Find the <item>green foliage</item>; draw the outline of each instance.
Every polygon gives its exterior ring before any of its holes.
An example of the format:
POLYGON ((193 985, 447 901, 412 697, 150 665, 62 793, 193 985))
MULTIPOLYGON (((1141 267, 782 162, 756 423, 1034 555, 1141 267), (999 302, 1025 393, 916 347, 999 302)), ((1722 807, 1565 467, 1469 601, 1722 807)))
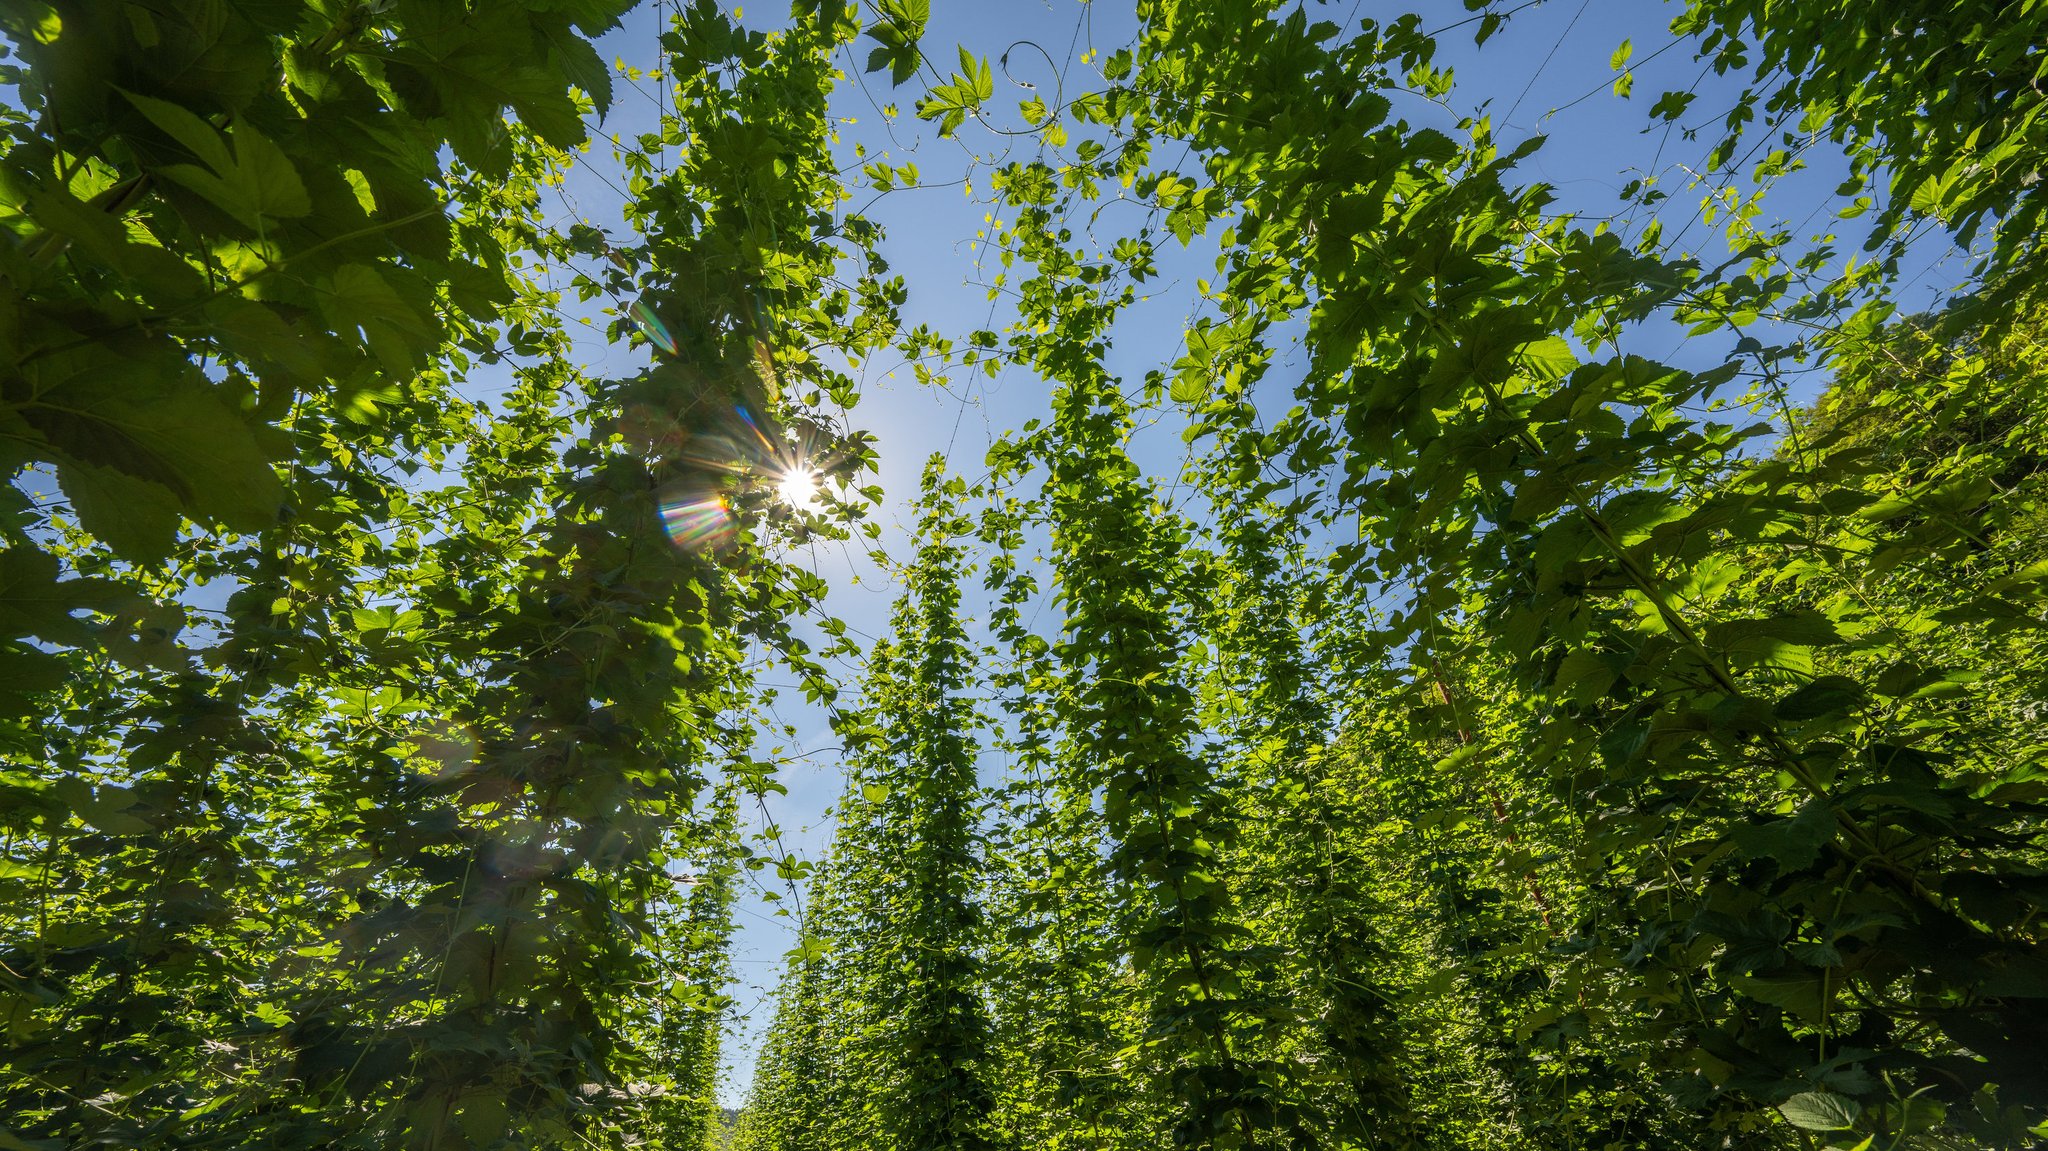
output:
POLYGON ((605 289, 652 299, 685 335, 635 379, 589 380, 572 362, 555 295, 534 270, 568 263, 590 236, 553 230, 539 204, 585 137, 586 96, 608 101, 608 75, 589 44, 626 6, 581 0, 497 14, 439 1, 389 4, 13 7, 5 27, 26 63, 4 158, 8 490, 4 670, 22 718, 6 725, 0 885, 0 1106, 8 1145, 483 1146, 712 1140, 735 829, 730 788, 765 788, 772 768, 751 759, 754 655, 774 651, 816 681, 787 625, 822 589, 770 552, 795 515, 772 504, 755 457, 679 451, 688 434, 739 419, 813 429, 820 451, 836 450, 813 409, 851 384, 811 355, 826 327, 852 357, 894 322, 873 283, 829 318, 818 286, 842 256, 822 235, 840 193, 820 153, 831 50, 855 31, 836 15, 791 29, 775 47, 705 7, 678 15, 668 35, 690 83, 669 128, 695 143, 633 211, 640 242, 609 245, 605 289), (716 509, 719 547, 676 547, 667 529, 679 508, 716 509), (704 44, 753 74, 739 91, 704 78, 704 44), (511 385, 495 408, 465 397, 486 366, 511 385), (678 907, 672 867, 707 877, 678 907))
MULTIPOLYGON (((1017 1078, 998 1106, 1018 1142, 1119 1144, 1134 1123, 1193 1146, 1756 1146, 2024 1145, 2044 1116, 2028 1050, 2040 1044, 2038 644, 2042 387, 2031 299, 2033 96, 2016 93, 2041 21, 1987 19, 1962 4, 1911 12, 1697 3, 1677 25, 1723 70, 1749 65, 1745 27, 1761 42, 1756 89, 1726 121, 1735 139, 1757 104, 1846 143, 1858 180, 1894 180, 1879 239, 1914 212, 1990 241, 1978 295, 1928 319, 1892 324, 1881 291, 1898 255, 1801 295, 1832 249, 1799 255, 1746 209, 1730 221, 1737 259, 1717 267, 1548 212, 1549 192, 1513 180, 1537 140, 1503 154, 1484 120, 1462 123, 1463 139, 1393 119, 1390 90, 1450 91, 1416 19, 1345 29, 1255 2, 1141 4, 1142 36, 1105 65, 1109 86, 1061 109, 1024 103, 1041 152, 997 169, 1000 257, 1017 304, 1008 361, 1053 384, 1051 419, 997 445, 996 473, 1044 483, 1036 503, 995 502, 988 532, 1018 782, 991 818, 1001 857, 1050 870, 990 895, 1021 930, 990 942, 992 1000, 1061 1035, 1006 1048, 1017 1078), (1214 510, 1195 522, 1173 514, 1127 454, 1131 395, 1103 369, 1115 327, 1165 236, 1219 247, 1205 315, 1144 385, 1143 401, 1183 413, 1211 453, 1187 472, 1214 510), (1623 334, 1657 318, 1742 337, 1733 359, 1705 370, 1623 353, 1623 334), (1066 624, 1049 647, 1010 606, 1033 594, 1019 555, 1040 530, 1066 624), (1254 394, 1284 330, 1305 331, 1310 359, 1283 417, 1254 394), (1104 237, 1098 189, 1115 180, 1146 207, 1137 225, 1104 237), (1783 399, 1785 373, 1818 361, 1836 383, 1807 413, 1783 399), (1892 61, 1892 34, 1949 34, 1946 63, 1892 61), (1034 911, 1043 886, 1071 892, 1086 944, 1034 911), (1762 315, 1804 324, 1811 335, 1775 348, 1748 334, 1762 315), (1091 988, 1087 1009, 1039 988, 1091 988)), ((964 76, 937 87, 919 112, 950 136, 979 105, 964 76)), ((1675 93, 1652 114, 1683 117, 1690 100, 1675 93)))
POLYGON ((979 804, 969 652, 959 609, 960 535, 966 527, 955 502, 966 492, 935 455, 925 470, 915 559, 904 572, 891 635, 871 656, 859 711, 843 714, 837 727, 855 753, 833 853, 813 891, 814 937, 796 951, 737 1138, 737 1146, 882 1145, 925 1151, 972 1151, 992 1147, 989 1032, 976 945, 982 925, 974 895, 981 863, 975 831, 979 804))
POLYGON ((1698 35, 1699 52, 1719 73, 1750 71, 1755 81, 1718 125, 1723 135, 1710 157, 1716 168, 1729 168, 1743 139, 1759 130, 1821 133, 1846 147, 1855 189, 1883 184, 1886 192, 1865 247, 1895 262, 1916 217, 1956 230, 1966 244, 1980 234, 1994 240, 1977 272, 2001 305, 2040 298, 2040 198, 2030 189, 2048 151, 2039 60, 2039 12, 1992 2, 1921 0, 1878 8, 1850 3, 1770 4, 1693 0, 1674 28, 1698 35), (1925 46, 1925 51, 1901 52, 1901 45, 1925 46))
MULTIPOLYGON (((1101 84, 1031 95, 1002 129, 992 64, 963 46, 955 73, 927 69, 928 3, 800 4, 769 34, 697 1, 666 16, 658 129, 617 149, 629 237, 545 209, 613 95, 592 43, 626 3, 323 3, 17 4, 0 13, 16 100, 0 109, 0 540, 0 1146, 723 1147, 717 1091, 737 879, 752 869, 813 880, 734 1145, 747 1151, 1037 1148, 1993 1148, 2037 1146, 2048 1129, 2048 855, 2048 654, 2048 310, 2039 287, 2042 6, 1692 0, 1674 27, 1714 69, 1748 77, 1700 170, 1768 188, 1820 140, 1845 150, 1851 195, 1883 186, 1868 259, 1837 275, 1832 237, 1795 237, 1729 184, 1707 190, 1702 215, 1726 221, 1726 262, 1560 213, 1485 119, 1421 128, 1396 109, 1458 91, 1418 16, 1344 26, 1261 0, 1145 0, 1137 39, 1102 62, 1101 84), (771 474, 814 459, 845 480, 875 461, 834 419, 875 354, 1044 381, 1046 416, 1001 438, 977 487, 930 463, 894 623, 849 698, 797 629, 828 590, 781 546, 860 519, 776 502, 771 474), (888 194, 917 170, 837 156, 827 101, 862 47, 938 137, 1029 142, 987 162, 1001 332, 902 331, 876 225, 844 208, 856 170, 888 194), (820 865, 744 845, 742 802, 778 787, 755 742, 772 707, 771 663, 832 715, 849 764, 836 843, 820 865), (1888 296, 1917 221, 1977 255, 1972 283, 1932 314, 1899 319, 1888 296), (1131 318, 1174 253, 1168 237, 1216 265, 1178 338, 1131 347, 1131 318), (563 322, 561 287, 613 302, 610 337, 650 356, 629 378, 588 377, 563 322), (1170 477, 1147 473, 1147 426, 1184 429, 1191 457, 1170 477), (1631 351, 1659 323, 1698 339, 1663 364, 1631 351), (1830 383, 1802 408, 1786 381, 1811 370, 1830 383)), ((1511 11, 1470 2, 1481 53, 1511 11)), ((1625 194, 1640 213, 1670 201, 1652 174, 1625 194)), ((1684 125, 1694 93, 1671 92, 1648 115, 1684 125)))

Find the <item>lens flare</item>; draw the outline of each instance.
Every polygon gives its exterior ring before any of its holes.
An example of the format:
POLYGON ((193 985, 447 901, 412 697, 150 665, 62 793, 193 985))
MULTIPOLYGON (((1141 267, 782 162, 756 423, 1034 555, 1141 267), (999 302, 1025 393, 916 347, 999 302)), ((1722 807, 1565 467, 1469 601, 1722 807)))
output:
POLYGON ((435 775, 441 779, 450 779, 474 770, 478 760, 478 744, 473 731, 467 727, 445 722, 430 725, 412 737, 418 757, 435 765, 435 775))
POLYGON ((664 527, 671 540, 676 546, 693 551, 715 551, 731 543, 735 535, 735 520, 728 502, 722 493, 699 492, 695 493, 678 493, 662 500, 661 513, 664 527))
POLYGON ((671 331, 655 312, 647 298, 643 297, 633 304, 629 310, 629 318, 662 353, 672 356, 677 354, 679 345, 671 331))
POLYGON ((754 448, 762 459, 773 459, 781 453, 781 447, 763 431, 752 413, 743 405, 735 407, 735 413, 752 437, 754 448))
POLYGON ((685 473, 665 487, 658 503, 665 532, 677 547, 697 552, 719 551, 739 542, 746 521, 759 514, 762 499, 775 500, 803 516, 828 515, 831 508, 824 486, 826 476, 844 457, 844 453, 818 453, 815 445, 830 438, 829 432, 813 422, 786 425, 741 403, 709 419, 699 416, 688 429, 656 412, 627 411, 620 420, 620 434, 638 449, 653 452, 669 449, 663 468, 685 473))
POLYGON ((785 503, 794 509, 804 512, 815 512, 821 507, 819 502, 821 476, 817 471, 805 464, 798 464, 785 469, 778 478, 776 486, 778 494, 785 503))

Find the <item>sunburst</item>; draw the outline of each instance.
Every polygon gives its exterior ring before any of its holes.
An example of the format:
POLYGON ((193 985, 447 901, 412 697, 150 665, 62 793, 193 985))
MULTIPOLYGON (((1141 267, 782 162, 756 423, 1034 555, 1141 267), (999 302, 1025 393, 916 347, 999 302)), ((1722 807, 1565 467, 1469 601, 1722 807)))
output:
POLYGON ((822 476, 817 470, 805 463, 797 463, 781 471, 776 481, 776 490, 781 499, 790 507, 800 512, 815 512, 820 510, 820 487, 822 476))

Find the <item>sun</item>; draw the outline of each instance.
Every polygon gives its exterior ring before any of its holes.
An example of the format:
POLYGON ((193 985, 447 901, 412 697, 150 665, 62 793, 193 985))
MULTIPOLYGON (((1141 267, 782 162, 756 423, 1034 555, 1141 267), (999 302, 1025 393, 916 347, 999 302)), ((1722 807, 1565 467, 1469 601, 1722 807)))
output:
POLYGON ((785 469, 777 479, 776 489, 781 499, 789 506, 798 511, 813 512, 820 510, 820 473, 808 465, 798 464, 785 469))

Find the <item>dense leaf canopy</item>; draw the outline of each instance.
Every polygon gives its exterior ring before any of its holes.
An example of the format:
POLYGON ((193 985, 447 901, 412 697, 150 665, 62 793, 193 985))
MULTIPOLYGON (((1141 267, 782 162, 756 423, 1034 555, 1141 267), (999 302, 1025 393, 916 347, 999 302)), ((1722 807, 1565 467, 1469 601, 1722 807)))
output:
MULTIPOLYGON (((1092 45, 1037 88, 1008 59, 935 41, 928 0, 800 0, 765 26, 705 1, 23 0, 0 7, 0 543, 0 1147, 663 1147, 776 1151, 1209 1148, 2012 1148, 2048 1142, 2048 270, 2048 6, 2032 0, 1692 0, 1672 6, 1674 42, 1734 97, 1703 119, 1694 89, 1664 92, 1642 114, 1698 153, 1628 185, 1614 219, 1572 212, 1526 170, 1545 144, 1457 114, 1452 51, 1481 62, 1528 5, 1477 0, 1422 16, 1268 0, 1140 0, 1129 43, 1092 45), (978 254, 991 319, 953 331, 916 323, 867 200, 950 179, 843 137, 834 95, 855 86, 884 101, 883 122, 958 149, 961 184, 990 207, 978 254), (932 457, 895 561, 859 381, 894 364, 931 386, 1023 379, 1038 406, 978 459, 932 457), (797 931, 738 1121, 720 1116, 721 1051, 737 1024, 731 944, 741 890, 773 882, 797 931), (807 861, 752 819, 776 792, 787 690, 831 725, 845 782, 830 850, 807 861), (869 544, 899 599, 880 639, 835 619, 805 543, 869 544), (1773 195, 1810 163, 1841 171, 1826 232, 1775 223, 1773 195), (1905 274, 1929 244, 1964 253, 1969 277, 1929 312, 1901 312, 1905 274), (1177 332, 1137 320, 1163 275, 1197 268, 1200 297, 1177 332), (604 63, 598 38, 653 16, 655 71, 604 63), (586 176, 618 194, 616 224, 592 224, 564 192, 586 176), (656 110, 618 133, 621 74, 656 110), (1183 433, 1177 460, 1147 448, 1150 427, 1183 433)), ((1638 75, 1622 44, 1612 94, 1638 75)))

